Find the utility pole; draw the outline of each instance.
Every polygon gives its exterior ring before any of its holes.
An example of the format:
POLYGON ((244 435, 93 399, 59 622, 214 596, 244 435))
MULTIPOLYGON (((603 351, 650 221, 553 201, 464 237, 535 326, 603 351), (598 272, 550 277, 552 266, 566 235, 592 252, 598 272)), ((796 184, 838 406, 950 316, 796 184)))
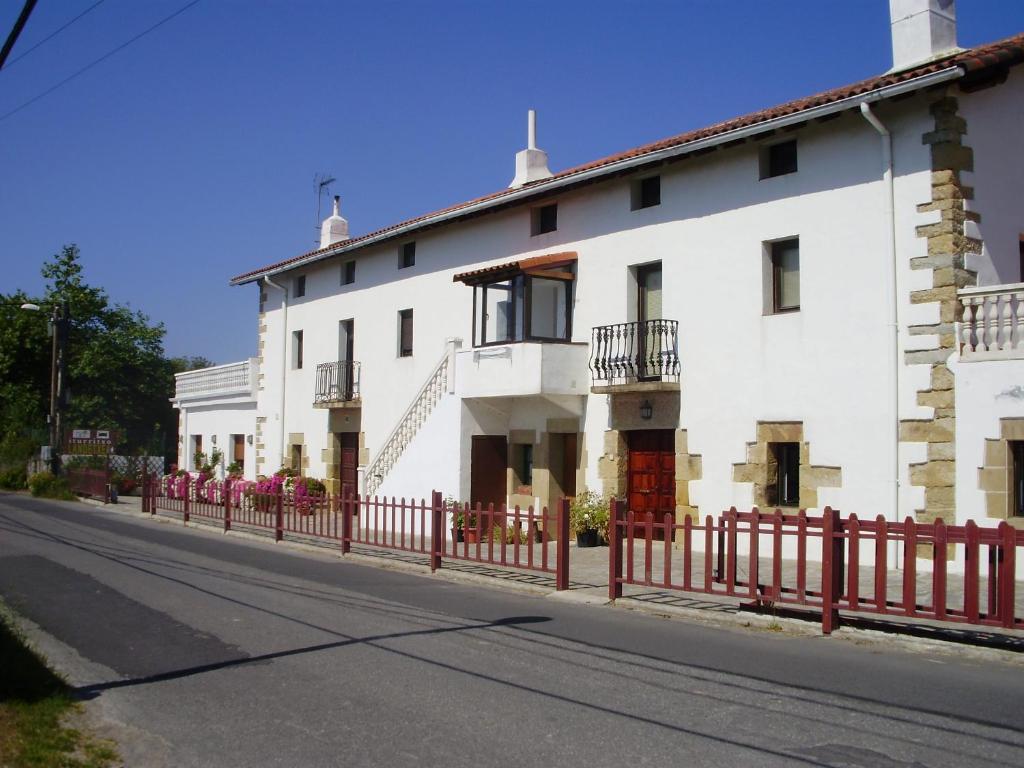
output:
POLYGON ((51 380, 49 430, 51 472, 55 475, 59 474, 61 464, 62 418, 66 387, 66 347, 69 319, 69 307, 66 299, 54 306, 51 319, 52 341, 51 380))

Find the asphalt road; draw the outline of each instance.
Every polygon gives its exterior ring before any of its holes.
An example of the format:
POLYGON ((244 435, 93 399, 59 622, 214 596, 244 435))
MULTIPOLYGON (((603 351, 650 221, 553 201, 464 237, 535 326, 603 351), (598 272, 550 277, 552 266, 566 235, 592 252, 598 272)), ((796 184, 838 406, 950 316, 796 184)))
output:
POLYGON ((1024 668, 950 656, 932 657, 826 639, 711 627, 342 562, 335 557, 137 519, 76 503, 57 503, 2 493, 0 500, 0 597, 41 630, 44 650, 116 732, 130 766, 672 766, 1024 766, 1024 668))

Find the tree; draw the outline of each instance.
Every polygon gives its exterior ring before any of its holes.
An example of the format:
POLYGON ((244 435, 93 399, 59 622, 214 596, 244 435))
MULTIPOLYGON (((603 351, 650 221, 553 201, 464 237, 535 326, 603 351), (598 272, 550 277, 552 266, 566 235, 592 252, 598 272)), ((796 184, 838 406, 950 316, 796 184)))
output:
MULTIPOLYGON (((174 389, 173 375, 180 363, 165 358, 163 349, 164 327, 161 323, 152 324, 147 316, 124 305, 112 304, 104 290, 84 283, 78 247, 69 244, 42 266, 42 274, 47 282, 43 297, 33 301, 47 309, 66 301, 70 317, 66 350, 69 398, 64 413, 65 428, 115 429, 122 437, 118 449, 125 452, 145 451, 164 455, 172 447, 178 418, 169 401, 174 389)), ((32 299, 20 291, 3 299, 3 322, 0 334, 0 430, 3 440, 28 437, 45 431, 49 402, 50 348, 46 323, 39 313, 20 311, 19 304, 32 299)))

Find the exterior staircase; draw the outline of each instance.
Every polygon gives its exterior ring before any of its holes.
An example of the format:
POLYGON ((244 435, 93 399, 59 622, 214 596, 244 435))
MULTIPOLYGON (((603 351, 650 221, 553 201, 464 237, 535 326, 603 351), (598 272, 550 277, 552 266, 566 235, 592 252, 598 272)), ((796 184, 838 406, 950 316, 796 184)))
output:
POLYGON ((369 497, 375 494, 443 396, 452 391, 449 387, 449 381, 454 375, 454 352, 461 345, 461 340, 456 339, 450 341, 443 357, 413 399, 377 455, 365 470, 365 495, 369 497))

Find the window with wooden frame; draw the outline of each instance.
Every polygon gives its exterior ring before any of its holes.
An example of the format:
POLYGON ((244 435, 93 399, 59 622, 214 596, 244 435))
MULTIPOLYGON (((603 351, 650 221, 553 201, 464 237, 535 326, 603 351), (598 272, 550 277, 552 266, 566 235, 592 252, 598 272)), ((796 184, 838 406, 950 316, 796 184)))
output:
POLYGON ((796 442, 776 442, 768 444, 767 475, 765 489, 765 499, 770 506, 790 507, 799 507, 800 444, 796 442))
POLYGON ((473 286, 473 346, 477 347, 530 341, 553 342, 570 342, 572 337, 572 314, 575 256, 561 258, 557 253, 553 262, 550 257, 539 257, 488 270, 456 276, 457 280, 473 286))
POLYGON ((303 330, 298 330, 292 332, 292 368, 297 370, 303 368, 303 330))
POLYGON ((770 253, 771 313, 782 313, 800 310, 800 264, 799 239, 794 239, 769 243, 770 253))
POLYGON ((413 354, 413 309, 404 309, 399 312, 399 357, 411 357, 413 354))
POLYGON ((1008 516, 1013 517, 1024 517, 1024 441, 1012 440, 1007 443, 1008 453, 1008 477, 1010 484, 1008 499, 1009 503, 1008 516))

